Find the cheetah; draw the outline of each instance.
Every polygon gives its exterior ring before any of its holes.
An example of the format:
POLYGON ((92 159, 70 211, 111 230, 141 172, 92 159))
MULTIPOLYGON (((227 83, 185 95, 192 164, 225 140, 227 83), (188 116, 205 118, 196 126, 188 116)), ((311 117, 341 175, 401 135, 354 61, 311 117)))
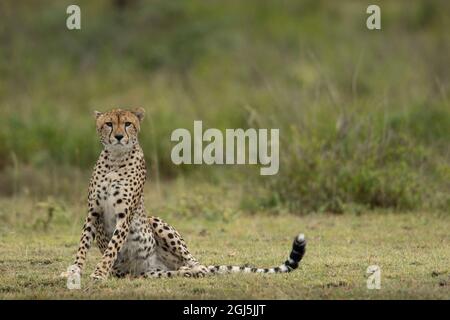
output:
POLYGON ((102 256, 90 278, 98 280, 106 280, 110 274, 117 277, 172 277, 176 276, 199 277, 216 273, 248 272, 261 273, 285 273, 296 269, 305 252, 306 241, 302 233, 295 237, 289 257, 282 265, 272 268, 259 268, 244 266, 204 266, 190 253, 182 236, 170 225, 157 216, 147 216, 144 206, 144 184, 146 180, 146 165, 143 152, 138 141, 138 136, 145 111, 141 108, 131 110, 117 109, 104 113, 95 111, 97 133, 103 147, 90 180, 88 194, 88 213, 84 223, 75 261, 61 276, 67 277, 71 274, 81 275, 88 251, 95 239, 102 256))

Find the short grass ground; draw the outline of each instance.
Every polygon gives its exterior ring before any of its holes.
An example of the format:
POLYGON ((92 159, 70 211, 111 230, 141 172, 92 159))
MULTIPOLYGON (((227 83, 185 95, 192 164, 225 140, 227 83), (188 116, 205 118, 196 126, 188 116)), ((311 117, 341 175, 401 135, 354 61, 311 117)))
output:
POLYGON ((305 232, 308 242, 307 252, 299 269, 292 273, 275 275, 241 274, 214 276, 201 279, 110 279, 101 283, 90 281, 89 275, 100 256, 97 247, 91 250, 86 270, 82 278, 82 290, 67 290, 65 281, 58 276, 72 262, 77 246, 82 220, 78 219, 71 224, 59 226, 11 228, 4 224, 0 229, 0 298, 5 299, 218 299, 415 299, 450 299, 450 220, 448 215, 417 213, 413 214, 385 213, 371 212, 359 215, 334 215, 320 214, 301 217, 288 214, 274 215, 261 214, 257 215, 239 214, 228 219, 184 218, 174 215, 167 217, 167 221, 177 227, 184 236, 192 252, 205 264, 249 264, 259 266, 275 266, 284 261, 288 254, 293 236, 299 232, 305 232), (368 290, 366 286, 366 270, 369 265, 381 266, 381 290, 368 290))
POLYGON ((382 8, 382 31, 366 30, 367 1, 263 1, 178 1, 77 1, 82 9, 82 30, 69 32, 64 26, 67 6, 73 1, 42 0, 38 2, 0 0, 0 299, 72 299, 131 298, 154 299, 236 299, 240 298, 315 299, 450 298, 450 98, 450 64, 449 1, 376 1, 382 8), (85 198, 89 175, 100 148, 92 115, 94 109, 143 106, 147 111, 139 139, 148 159, 147 208, 174 225, 188 242, 189 248, 204 264, 246 264, 275 267, 286 259, 295 233, 304 232, 310 242, 300 269, 291 274, 275 275, 238 274, 199 279, 110 280, 97 284, 88 278, 100 256, 97 249, 91 251, 81 290, 68 290, 59 275, 73 261, 85 212, 85 198), (170 156, 174 144, 169 140, 175 128, 187 128, 191 133, 194 120, 202 120, 205 128, 280 128, 280 171, 278 175, 260 177, 256 166, 174 166, 170 156), (366 289, 366 270, 369 265, 381 266, 381 290, 366 289), (373 207, 416 211, 390 213, 365 210, 373 207), (308 213, 312 211, 342 213, 338 215, 308 213), (111 3, 130 3, 124 10, 111 3), (198 184, 207 177, 208 185, 198 184))

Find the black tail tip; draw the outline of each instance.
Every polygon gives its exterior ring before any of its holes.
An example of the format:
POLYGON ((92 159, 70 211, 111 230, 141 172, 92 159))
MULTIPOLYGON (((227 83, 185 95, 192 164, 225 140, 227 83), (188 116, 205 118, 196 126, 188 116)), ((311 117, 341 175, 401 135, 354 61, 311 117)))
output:
POLYGON ((304 234, 299 234, 299 235, 295 237, 292 248, 289 258, 285 263, 285 265, 290 269, 288 270, 293 270, 297 268, 299 263, 303 257, 305 253, 306 249, 306 240, 304 234))
POLYGON ((292 249, 292 253, 297 253, 293 255, 296 257, 292 257, 293 259, 299 262, 302 258, 306 250, 306 242, 307 244, 305 237, 303 233, 302 233, 297 236, 296 236, 294 240, 292 249))

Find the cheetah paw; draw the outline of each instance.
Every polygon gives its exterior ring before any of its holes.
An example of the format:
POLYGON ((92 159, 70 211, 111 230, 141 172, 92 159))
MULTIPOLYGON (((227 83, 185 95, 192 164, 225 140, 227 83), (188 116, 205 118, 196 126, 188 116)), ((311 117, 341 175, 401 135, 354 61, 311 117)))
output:
POLYGON ((202 265, 197 265, 199 266, 195 266, 194 269, 197 278, 198 277, 202 277, 206 276, 209 272, 208 268, 206 266, 202 265))
POLYGON ((95 280, 102 281, 107 279, 107 274, 99 270, 96 270, 90 275, 91 279, 95 280))
POLYGON ((184 277, 191 277, 198 278, 203 277, 208 273, 208 269, 205 266, 201 265, 196 265, 198 266, 187 267, 189 266, 184 266, 179 269, 179 270, 184 277))

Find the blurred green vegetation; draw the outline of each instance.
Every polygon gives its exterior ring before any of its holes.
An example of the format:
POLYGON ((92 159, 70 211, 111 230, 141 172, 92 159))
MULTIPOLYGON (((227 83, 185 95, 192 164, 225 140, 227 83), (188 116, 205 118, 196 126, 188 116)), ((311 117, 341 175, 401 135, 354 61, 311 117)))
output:
POLYGON ((317 211, 346 212, 377 208, 450 210, 450 139, 449 70, 450 20, 447 15, 450 5, 449 1, 377 1, 382 11, 382 31, 369 31, 365 26, 367 2, 363 1, 159 1, 123 1, 128 5, 119 7, 112 1, 78 1, 82 11, 82 30, 70 31, 65 28, 66 8, 73 1, 21 1, 3 0, 0 6, 0 194, 6 196, 24 193, 39 197, 72 195, 75 185, 81 194, 100 148, 95 132, 92 110, 141 106, 148 111, 142 127, 141 143, 148 159, 152 182, 180 177, 217 184, 232 183, 243 185, 244 195, 241 206, 249 211, 287 209, 295 213, 317 211), (184 127, 192 130, 193 121, 201 119, 206 127, 226 128, 280 128, 280 172, 277 176, 261 177, 254 166, 237 167, 175 166, 170 159, 171 147, 170 134, 175 128, 184 127))

